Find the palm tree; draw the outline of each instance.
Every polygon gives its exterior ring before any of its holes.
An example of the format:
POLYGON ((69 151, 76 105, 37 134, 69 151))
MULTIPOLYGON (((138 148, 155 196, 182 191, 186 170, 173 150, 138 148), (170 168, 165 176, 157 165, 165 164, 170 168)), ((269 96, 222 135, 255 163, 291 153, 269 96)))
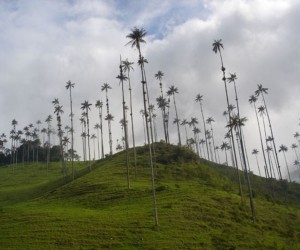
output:
MULTIPOLYGON (((103 124, 102 119, 103 115, 102 114, 103 102, 99 100, 97 100, 95 105, 98 109, 99 111, 99 115, 100 123, 99 125, 101 137, 101 157, 103 160, 104 156, 104 151, 103 134, 103 124)), ((98 143, 99 141, 99 134, 98 136, 98 143)))
POLYGON ((166 108, 169 107, 169 104, 166 99, 161 96, 157 97, 159 98, 156 98, 158 108, 161 109, 162 113, 162 117, 164 129, 165 141, 166 143, 170 143, 167 141, 169 140, 168 137, 168 133, 166 123, 167 125, 167 119, 168 121, 167 115, 165 111, 166 108))
POLYGON ((282 145, 279 146, 279 152, 283 152, 284 158, 288 173, 289 180, 291 183, 291 179, 289 170, 286 158, 285 152, 289 151, 288 150, 287 146, 286 146, 282 144, 282 145))
POLYGON ((131 124, 132 138, 134 157, 134 163, 135 173, 135 177, 136 179, 137 167, 136 151, 135 144, 135 139, 134 126, 133 115, 132 98, 132 93, 130 77, 130 71, 134 69, 133 68, 132 65, 134 64, 133 62, 129 62, 127 58, 125 61, 122 61, 122 65, 125 73, 127 72, 127 77, 129 86, 130 102, 130 110, 131 124))
POLYGON ((258 160, 257 155, 259 152, 257 149, 253 149, 252 154, 255 155, 256 160, 259 172, 259 176, 261 177, 261 173, 259 164, 258 160))
POLYGON ((53 119, 51 115, 48 115, 48 116, 45 121, 47 124, 47 174, 49 170, 50 153, 50 149, 51 145, 50 140, 50 136, 52 131, 51 128, 51 123, 52 119, 53 119))
MULTIPOLYGON (((221 53, 221 49, 224 49, 221 38, 220 40, 214 40, 213 46, 213 50, 216 54, 217 53, 219 52, 221 63, 221 70, 223 75, 222 79, 224 83, 226 99, 227 103, 228 119, 229 123, 230 122, 231 116, 231 111, 228 94, 226 79, 225 74, 225 68, 223 62, 222 54, 221 53)), ((241 198, 242 203, 244 203, 243 198, 241 184, 237 162, 237 156, 235 148, 235 142, 234 140, 232 131, 230 129, 230 134, 231 140, 232 150, 234 158, 234 162, 233 160, 235 166, 238 178, 240 192, 241 198)))
MULTIPOLYGON (((163 72, 159 70, 155 75, 156 79, 159 80, 159 84, 161 93, 161 96, 155 100, 157 100, 158 103, 159 101, 164 103, 164 105, 161 105, 162 114, 163 120, 163 124, 165 139, 166 143, 169 143, 168 127, 167 126, 168 121, 166 113, 166 108, 170 107, 169 106, 168 103, 165 99, 163 94, 162 83, 161 81, 164 74, 163 72)), ((158 105, 159 107, 159 104, 158 105)))
POLYGON ((181 138, 180 134, 179 121, 177 109, 175 97, 175 94, 178 94, 178 88, 173 85, 172 85, 167 92, 168 97, 169 96, 173 96, 173 101, 175 109, 177 129, 178 133, 178 145, 181 146, 181 138))
MULTIPOLYGON (((90 138, 89 123, 89 117, 88 112, 90 109, 91 104, 87 101, 86 100, 82 103, 81 104, 81 109, 85 111, 86 115, 87 123, 87 131, 88 145, 89 161, 90 162, 90 159, 91 161, 90 152, 90 138)), ((90 163, 89 163, 89 169, 91 169, 91 167, 90 163)))
POLYGON ((224 149, 225 152, 226 164, 228 167, 228 162, 227 151, 229 148, 229 146, 227 142, 223 142, 220 147, 220 148, 223 152, 224 149))
POLYGON ((93 135, 92 133, 91 138, 93 141, 94 155, 93 161, 94 159, 95 161, 95 139, 97 139, 97 137, 94 133, 93 135))
POLYGON ((210 125, 211 133, 212 140, 213 144, 214 150, 215 161, 217 162, 217 158, 215 148, 216 148, 214 140, 214 136, 213 131, 212 122, 214 122, 216 121, 212 118, 214 117, 209 117, 208 119, 207 117, 206 123, 210 125))
MULTIPOLYGON (((195 101, 198 102, 199 102, 200 106, 201 113, 202 115, 202 119, 203 123, 204 131, 207 131, 205 123, 205 120, 203 110, 203 105, 202 103, 203 99, 203 95, 197 94, 196 97, 195 101)), ((207 134, 205 133, 204 132, 206 145, 207 153, 207 157, 209 161, 210 159, 209 151, 208 149, 208 145, 207 134)))
POLYGON ((280 180, 282 180, 282 177, 279 162, 278 158, 277 151, 274 138, 273 131, 269 115, 265 100, 264 94, 268 94, 268 88, 265 88, 261 85, 263 84, 258 84, 258 88, 255 92, 255 94, 258 98, 259 95, 261 95, 263 100, 266 113, 268 120, 270 130, 271 134, 271 136, 273 139, 273 147, 275 152, 275 156, 276 164, 278 169, 279 175, 280 180))
POLYGON ((112 144, 112 140, 111 123, 112 119, 109 119, 111 118, 110 112, 109 109, 108 91, 108 90, 112 88, 111 87, 109 84, 105 83, 104 83, 101 88, 101 91, 105 91, 106 93, 106 102, 107 112, 107 116, 106 116, 105 121, 106 120, 108 121, 109 135, 110 154, 111 157, 113 153, 112 144), (108 119, 106 119, 106 118, 110 118, 108 119))
POLYGON ((83 158, 85 162, 86 160, 86 119, 85 121, 86 114, 87 113, 83 112, 81 117, 80 120, 80 121, 82 125, 82 131, 81 135, 82 139, 83 151, 83 158))
POLYGON ((250 104, 254 104, 253 105, 255 111, 258 127, 260 138, 261 148, 265 165, 264 164, 265 175, 267 179, 269 175, 268 172, 268 167, 266 158, 265 153, 264 145, 263 143, 261 130, 260 126, 260 122, 259 122, 257 110, 256 105, 257 97, 253 95, 251 95, 248 101, 249 101, 250 104))
POLYGON ((186 143, 187 143, 188 137, 186 126, 187 124, 188 126, 188 121, 185 119, 183 119, 180 125, 184 126, 185 130, 186 139, 186 143))
POLYGON ((97 131, 97 137, 98 141, 97 139, 98 154, 98 159, 100 159, 100 147, 99 138, 99 134, 100 124, 95 124, 94 129, 98 130, 97 131))
POLYGON ((239 133, 239 137, 241 150, 242 154, 242 158, 244 166, 244 170, 247 182, 249 195, 251 211, 252 211, 252 216, 253 222, 255 222, 256 216, 255 212, 255 208, 253 198, 253 196, 251 184, 249 176, 250 169, 248 170, 245 153, 243 140, 242 137, 241 132, 241 128, 247 120, 246 116, 241 118, 237 115, 233 115, 235 116, 231 116, 230 119, 228 126, 230 128, 230 132, 233 129, 237 132, 239 133))
POLYGON ((142 116, 143 125, 144 137, 144 143, 146 146, 146 139, 147 141, 146 136, 146 130, 145 126, 146 128, 145 122, 145 118, 144 120, 145 114, 145 113, 143 109, 142 110, 141 108, 140 113, 142 116))
POLYGON ((126 44, 130 44, 132 47, 136 47, 138 49, 140 66, 142 77, 142 87, 144 106, 145 117, 146 129, 149 152, 149 155, 151 171, 151 177, 152 175, 151 182, 152 186, 153 206, 153 213, 154 217, 155 225, 158 225, 158 219, 156 201, 155 185, 154 172, 152 154, 152 150, 150 142, 150 137, 148 124, 147 119, 148 116, 147 111, 146 89, 146 83, 147 85, 144 67, 144 61, 143 63, 140 45, 141 43, 145 43, 144 37, 146 36, 146 31, 142 28, 140 29, 136 27, 134 27, 131 31, 131 33, 125 36, 131 40, 126 44))
POLYGON ((75 84, 76 83, 71 83, 70 79, 66 84, 66 86, 65 86, 68 91, 69 88, 70 100, 70 107, 71 113, 70 111, 71 125, 71 154, 71 158, 72 176, 73 181, 74 179, 74 161, 73 157, 74 145, 74 131, 73 122, 73 118, 72 103, 72 88, 74 88, 75 84))
POLYGON ((54 109, 54 114, 56 114, 57 120, 58 132, 60 144, 60 156, 62 165, 62 169, 63 177, 66 177, 67 173, 66 171, 66 167, 64 159, 64 155, 62 139, 63 132, 61 128, 62 124, 61 123, 61 114, 63 114, 62 106, 59 105, 58 99, 55 99, 53 102, 54 106, 55 105, 54 109))
POLYGON ((194 137, 194 139, 196 147, 196 151, 199 156, 199 148, 198 144, 197 135, 196 124, 198 124, 198 119, 195 117, 191 117, 191 119, 189 123, 190 124, 188 125, 193 127, 194 137))
POLYGON ((299 160, 295 160, 294 163, 294 167, 295 165, 298 170, 299 176, 300 179, 300 164, 299 160))
MULTIPOLYGON (((122 89, 122 97, 123 115, 123 123, 125 144, 126 158, 127 176, 127 186, 128 192, 130 189, 130 184, 129 165, 129 160, 128 143, 127 126, 126 109, 126 105, 124 91, 124 81, 128 80, 127 79, 127 78, 123 73, 123 67, 121 61, 120 62, 120 67, 119 65, 120 70, 120 74, 116 77, 120 80, 120 82, 122 89)), ((137 176, 137 170, 135 167, 135 179, 137 176)))
POLYGON ((112 142, 111 127, 111 123, 114 119, 114 116, 113 115, 109 113, 109 114, 106 115, 105 119, 108 123, 108 128, 110 132, 108 133, 110 134, 109 138, 110 152, 110 157, 113 153, 112 148, 112 142))

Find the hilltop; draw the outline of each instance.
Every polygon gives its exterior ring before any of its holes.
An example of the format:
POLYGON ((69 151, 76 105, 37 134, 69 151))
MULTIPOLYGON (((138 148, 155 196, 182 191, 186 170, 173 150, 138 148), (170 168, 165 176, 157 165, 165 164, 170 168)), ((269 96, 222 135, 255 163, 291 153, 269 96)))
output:
POLYGON ((62 179, 59 164, 52 164, 47 176, 43 164, 39 165, 18 166, 12 174, 10 166, 0 168, 0 244, 3 249, 81 249, 260 249, 300 249, 300 184, 272 180, 271 184, 264 179, 251 174, 257 218, 256 222, 252 223, 246 186, 243 187, 245 204, 241 203, 234 169, 199 159, 191 150, 158 142, 155 146, 156 152, 156 188, 159 223, 159 227, 154 227, 152 212, 151 179, 148 164, 147 147, 138 147, 138 175, 135 181, 133 166, 131 170, 131 188, 128 193, 124 151, 117 154, 110 158, 93 162, 90 172, 86 163, 76 163, 76 180, 62 179))

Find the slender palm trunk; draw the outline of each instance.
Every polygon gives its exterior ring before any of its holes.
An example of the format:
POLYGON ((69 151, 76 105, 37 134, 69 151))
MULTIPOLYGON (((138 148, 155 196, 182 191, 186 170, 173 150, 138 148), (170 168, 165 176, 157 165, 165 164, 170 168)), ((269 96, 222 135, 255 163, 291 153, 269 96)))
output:
POLYGON ((275 143, 275 139, 273 133, 273 131, 269 115, 265 100, 264 95, 262 92, 262 96, 264 104, 266 111, 267 116, 270 130, 272 139, 273 146, 275 153, 275 159, 279 174, 279 179, 282 180, 282 176, 280 168, 280 164, 279 163, 277 151, 275 143))
MULTIPOLYGON (((163 106, 162 109, 163 126, 164 130, 165 140, 166 143, 170 143, 168 141, 168 134, 166 122, 166 113, 165 106, 163 106)), ((161 95, 162 99, 164 98, 163 95, 162 84, 160 80, 159 86, 160 84, 161 95)))
POLYGON ((269 178, 269 175, 267 162, 265 154, 264 143, 263 145, 262 135, 261 131, 260 124, 257 112, 257 110, 255 102, 253 103, 256 116, 258 127, 260 138, 261 147, 264 161, 265 165, 264 164, 265 176, 267 178, 269 178))
MULTIPOLYGON (((241 198, 242 204, 244 204, 243 193, 242 189, 241 180, 237 163, 237 157, 236 155, 235 144, 233 136, 232 130, 230 130, 230 134, 231 138, 232 147, 234 158, 234 162, 237 164, 233 164, 236 169, 238 179, 239 189, 240 194, 241 198)), ((225 68, 223 64, 223 60, 222 57, 221 52, 222 51, 218 50, 220 55, 221 63, 222 68, 221 69, 223 73, 223 77, 222 79, 224 83, 225 90, 226 96, 227 105, 228 113, 228 119, 230 122, 231 115, 231 111, 229 107, 229 100, 227 88, 225 73, 225 68)))
POLYGON ((99 135, 99 128, 97 128, 97 143, 98 155, 98 159, 100 159, 100 148, 99 135))
POLYGON ((143 99, 145 116, 145 120, 147 137, 148 146, 149 152, 149 156, 151 171, 151 182, 152 186, 153 206, 153 213, 154 217, 155 225, 158 225, 158 218, 157 209, 156 200, 155 183, 154 170, 152 155, 152 149, 151 144, 149 131, 149 127, 147 121, 148 114, 146 95, 146 82, 144 73, 144 65, 142 61, 142 58, 139 44, 138 43, 139 59, 141 63, 140 65, 142 77, 142 83, 143 99))
MULTIPOLYGON (((127 125, 126 118, 127 120, 126 113, 125 104, 124 86, 123 79, 124 78, 120 78, 121 82, 122 92, 122 97, 123 115, 123 125, 125 141, 126 159, 127 178, 127 188, 129 193, 130 187, 130 179, 129 164, 129 160, 128 143, 128 134, 127 125)), ((120 76, 122 77, 123 75, 123 70, 121 64, 120 65, 120 76)))
POLYGON ((291 182, 291 178, 289 169, 286 158, 285 152, 283 150, 284 160, 285 158, 285 163, 287 168, 289 180, 289 182, 291 182))
POLYGON ((74 173, 75 175, 74 166, 74 134, 73 119, 72 102, 72 95, 71 91, 72 87, 70 86, 70 103, 71 115, 70 113, 71 121, 71 164, 72 176, 72 180, 74 180, 74 173))
POLYGON ((88 108, 86 108, 87 122, 87 130, 88 146, 89 162, 89 167, 91 171, 91 166, 90 159, 91 161, 90 150, 90 136, 89 125, 89 121, 88 108))
POLYGON ((180 133, 179 122, 177 108, 175 98, 174 92, 173 94, 173 100, 175 109, 176 119, 177 126, 178 136, 178 145, 181 146, 181 137, 180 133))
POLYGON ((136 180, 137 178, 137 161, 136 154, 135 139, 134 126, 133 115, 132 98, 132 92, 130 78, 129 73, 129 69, 127 74, 129 86, 130 106, 130 110, 131 124, 132 140, 133 145, 134 159, 135 178, 136 180))
POLYGON ((210 157, 208 147, 208 141, 206 132, 206 128, 204 115, 203 110, 202 103, 200 100, 199 104, 200 102, 200 107, 201 111, 203 124, 204 128, 204 133, 206 146, 207 152, 207 157, 209 161, 210 159, 210 157))
POLYGON ((258 168, 259 172, 259 176, 261 177, 260 165, 259 164, 258 160, 257 155, 255 155, 258 168))

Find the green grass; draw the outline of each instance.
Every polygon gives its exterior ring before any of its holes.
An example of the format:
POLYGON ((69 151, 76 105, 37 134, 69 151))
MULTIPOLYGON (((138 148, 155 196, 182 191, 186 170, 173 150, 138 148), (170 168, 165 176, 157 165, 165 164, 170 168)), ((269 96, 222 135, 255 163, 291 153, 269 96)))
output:
MULTIPOLYGON (((78 177, 74 182, 62 179, 59 164, 52 165, 47 177, 43 166, 31 165, 24 168, 18 167, 13 174, 10 168, 0 168, 0 249, 7 249, 174 249, 300 249, 300 232, 299 185, 295 184, 287 185, 274 181, 273 186, 274 192, 270 194, 267 184, 262 178, 252 176, 254 186, 257 217, 256 223, 252 223, 251 214, 246 196, 246 204, 242 206, 235 178, 235 173, 233 169, 204 161, 199 166, 196 156, 190 151, 173 146, 167 146, 163 144, 156 144, 157 155, 156 188, 159 222, 159 226, 155 228, 152 211, 151 177, 148 162, 147 148, 138 148, 138 179, 134 181, 134 171, 131 167, 131 190, 127 191, 125 156, 123 152, 117 154, 111 159, 102 160, 93 164, 91 172, 86 170, 86 165, 78 163, 78 177)), ((245 196, 248 195, 244 187, 245 196)))

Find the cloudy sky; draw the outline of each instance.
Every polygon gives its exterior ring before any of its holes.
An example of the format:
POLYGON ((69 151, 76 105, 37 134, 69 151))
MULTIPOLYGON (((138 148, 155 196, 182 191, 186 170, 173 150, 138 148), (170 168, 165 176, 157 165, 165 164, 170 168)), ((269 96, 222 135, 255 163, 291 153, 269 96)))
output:
MULTIPOLYGON (((0 0, 0 133, 10 134, 12 118, 18 120, 18 129, 22 129, 29 124, 41 120, 45 128, 45 118, 54 111, 52 100, 58 97, 65 110, 63 119, 64 125, 68 125, 69 101, 65 84, 69 79, 76 84, 73 90, 74 104, 76 150, 82 152, 80 135, 81 131, 79 119, 82 112, 80 108, 82 101, 87 100, 94 105, 97 99, 105 100, 100 86, 105 82, 113 86, 109 93, 111 112, 115 118, 113 125, 113 140, 115 149, 117 139, 121 139, 121 131, 119 122, 122 117, 121 104, 121 88, 117 79, 120 55, 136 63, 138 55, 136 50, 124 45, 129 41, 126 36, 133 27, 142 27, 147 31, 146 44, 142 44, 142 52, 149 62, 146 66, 146 70, 151 102, 155 104, 155 100, 159 95, 159 85, 154 76, 159 69, 164 72, 163 84, 165 91, 172 85, 178 87, 179 93, 176 97, 180 118, 201 117, 198 103, 194 101, 196 94, 203 95, 204 113, 206 117, 212 116, 215 120, 214 127, 216 144, 220 145, 224 139, 225 130, 225 118, 222 114, 226 107, 225 91, 221 73, 219 56, 212 51, 212 44, 215 39, 221 39, 225 48, 222 52, 227 73, 236 73, 238 77, 237 84, 241 114, 249 119, 244 129, 251 167, 257 173, 257 168, 251 152, 254 147, 260 149, 258 133, 254 110, 247 101, 257 88, 258 83, 269 89, 266 99, 273 126, 275 140, 277 145, 284 144, 289 147, 296 142, 293 135, 299 129, 300 91, 300 58, 298 44, 300 37, 299 17, 300 5, 298 0, 154 0, 26 0, 0 0)), ((143 144, 143 134, 142 119, 139 111, 142 107, 142 94, 139 68, 135 66, 135 71, 131 73, 134 101, 134 118, 138 145, 143 144)), ((158 118, 157 123, 159 140, 163 138, 161 115, 157 109, 158 118)), ((91 112, 91 125, 94 126, 98 121, 97 111, 93 105, 91 112)), ((171 125, 171 143, 177 144, 176 127, 171 125)), ((287 155, 289 164, 293 165, 295 154, 290 148, 287 155)), ((233 88, 229 86, 230 101, 234 104, 233 88)), ((105 134, 105 152, 108 153, 108 135, 105 134)), ((174 120, 174 109, 171 105, 171 120, 174 120)), ((284 169, 283 155, 278 155, 284 169)), ((183 128, 181 136, 185 139, 183 128)), ((202 124, 198 125, 203 132, 202 124)), ((224 153, 220 152, 223 161, 224 153)), ((107 124, 103 128, 107 132, 107 124)))

